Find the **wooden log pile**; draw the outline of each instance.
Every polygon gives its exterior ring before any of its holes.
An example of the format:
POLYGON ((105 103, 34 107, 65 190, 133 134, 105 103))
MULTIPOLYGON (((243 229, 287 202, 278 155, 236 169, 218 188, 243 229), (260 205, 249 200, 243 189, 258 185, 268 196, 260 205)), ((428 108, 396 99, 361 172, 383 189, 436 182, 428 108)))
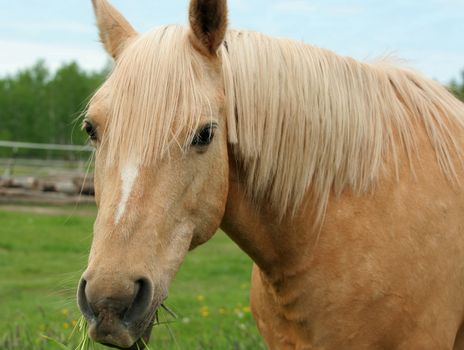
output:
POLYGON ((0 178, 0 188, 7 189, 20 189, 28 191, 52 193, 58 193, 72 196, 77 195, 90 196, 94 195, 93 176, 75 175, 60 175, 58 176, 50 176, 39 178, 28 176, 20 176, 8 178, 0 178))

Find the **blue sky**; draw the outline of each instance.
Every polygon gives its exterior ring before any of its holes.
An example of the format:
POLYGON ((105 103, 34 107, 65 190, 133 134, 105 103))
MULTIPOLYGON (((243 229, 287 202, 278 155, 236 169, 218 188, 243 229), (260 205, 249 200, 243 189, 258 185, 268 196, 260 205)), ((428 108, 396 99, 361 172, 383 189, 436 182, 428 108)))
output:
MULTIPOLYGON (((457 77, 464 68, 464 0, 343 0, 229 0, 230 23, 233 28, 252 29, 273 35, 293 38, 363 60, 367 60, 391 54, 401 59, 403 64, 414 68, 433 78, 446 82, 457 77)), ((64 62, 76 60, 87 69, 98 69, 104 65, 107 58, 99 43, 90 0, 0 0, 0 75, 10 74, 33 63, 42 57, 52 69, 64 62)), ((169 23, 186 23, 188 0, 112 0, 113 5, 117 6, 140 32, 159 25, 169 23)))

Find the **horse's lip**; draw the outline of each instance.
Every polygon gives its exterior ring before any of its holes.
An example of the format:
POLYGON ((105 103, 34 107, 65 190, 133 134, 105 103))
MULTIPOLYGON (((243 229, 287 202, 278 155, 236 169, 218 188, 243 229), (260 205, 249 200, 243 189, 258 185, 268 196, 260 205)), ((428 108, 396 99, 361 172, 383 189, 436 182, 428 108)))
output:
MULTIPOLYGON (((156 320, 157 311, 155 311, 153 316, 150 322, 148 322, 146 327, 141 334, 137 340, 129 347, 124 347, 109 343, 103 342, 105 341, 99 343, 105 346, 111 348, 123 350, 141 350, 145 349, 150 339, 152 330, 156 320)), ((135 333, 133 329, 131 332, 130 328, 126 328, 128 332, 132 334, 132 335, 136 335, 138 332, 135 333)), ((157 310, 157 308, 154 309, 157 310)))
POLYGON ((148 343, 150 339, 151 333, 154 323, 153 324, 154 318, 153 320, 146 329, 142 335, 132 346, 128 348, 124 348, 110 344, 107 344, 103 343, 102 345, 112 348, 114 348, 122 350, 141 350, 145 349, 145 348, 148 343))

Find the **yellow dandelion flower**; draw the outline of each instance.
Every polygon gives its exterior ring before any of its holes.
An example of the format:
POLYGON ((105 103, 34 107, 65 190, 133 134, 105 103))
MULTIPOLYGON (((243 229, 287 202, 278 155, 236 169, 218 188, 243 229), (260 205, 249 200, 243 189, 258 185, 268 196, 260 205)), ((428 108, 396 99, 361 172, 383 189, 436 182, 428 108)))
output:
POLYGON ((77 320, 72 320, 71 323, 74 328, 77 324, 77 320))
POLYGON ((199 301, 204 301, 205 299, 206 298, 202 295, 197 295, 196 299, 199 301))
POLYGON ((246 306, 242 308, 242 311, 245 313, 250 313, 251 311, 251 310, 250 306, 246 306))
POLYGON ((61 313, 65 316, 67 316, 69 314, 69 310, 65 308, 61 310, 61 313))
POLYGON ((219 307, 219 314, 221 315, 225 315, 227 313, 226 309, 221 307, 220 309, 219 307))
POLYGON ((70 328, 69 327, 69 323, 65 322, 63 324, 63 328, 66 329, 70 328))
POLYGON ((200 313, 202 317, 206 317, 209 316, 209 308, 207 306, 203 306, 200 310, 200 313))

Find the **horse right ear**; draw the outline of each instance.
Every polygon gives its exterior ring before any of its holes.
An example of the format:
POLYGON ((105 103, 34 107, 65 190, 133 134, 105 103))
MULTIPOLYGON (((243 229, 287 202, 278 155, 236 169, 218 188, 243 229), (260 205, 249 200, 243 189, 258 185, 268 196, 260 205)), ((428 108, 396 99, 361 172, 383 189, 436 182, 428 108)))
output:
POLYGON ((137 33, 127 20, 122 15, 122 14, 109 4, 107 0, 92 0, 93 5, 101 40, 107 52, 115 59, 120 55, 129 40, 137 35, 137 33))
POLYGON ((227 0, 191 0, 189 10, 189 18, 191 34, 190 38, 196 48, 206 55, 215 56, 219 47, 223 43, 227 28, 227 0))

